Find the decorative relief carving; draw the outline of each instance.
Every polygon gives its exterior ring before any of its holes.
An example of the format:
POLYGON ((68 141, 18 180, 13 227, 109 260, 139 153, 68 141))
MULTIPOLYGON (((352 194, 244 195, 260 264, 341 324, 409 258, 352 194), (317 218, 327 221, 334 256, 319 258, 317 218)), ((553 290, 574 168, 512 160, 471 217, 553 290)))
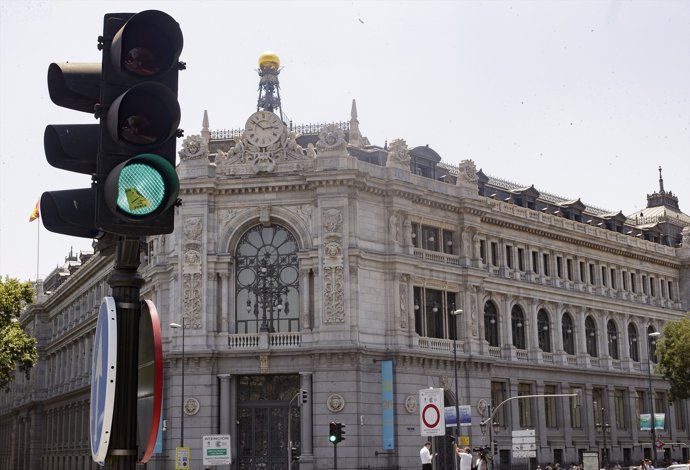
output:
POLYGON ((293 165, 286 165, 286 163, 301 161, 314 160, 317 155, 312 145, 305 150, 296 141, 298 134, 294 132, 290 132, 283 126, 279 140, 265 147, 259 147, 251 143, 246 137, 244 131, 239 137, 236 144, 227 152, 219 150, 215 158, 218 173, 227 175, 240 174, 247 174, 270 173, 274 172, 282 165, 286 171, 293 171, 300 168, 293 165))
POLYGON ((178 153, 181 161, 185 161, 208 158, 208 148, 207 144, 201 136, 197 135, 193 135, 188 137, 183 141, 182 148, 178 153))
POLYGON ((259 357, 259 361, 260 373, 264 374, 268 374, 269 372, 269 359, 267 355, 260 355, 259 357))
POLYGON ((472 334, 474 337, 478 336, 478 313, 476 296, 471 294, 471 304, 470 311, 472 334))
POLYGON ((410 170, 410 154, 406 142, 402 139, 394 139, 389 146, 386 165, 388 167, 395 167, 410 170))
POLYGON ((192 217, 185 217, 183 225, 183 230, 185 237, 185 243, 186 245, 192 242, 198 242, 201 240, 202 228, 202 218, 194 216, 192 217))
POLYGON ((408 315, 409 315, 407 302, 408 300, 408 293, 407 276, 403 274, 400 279, 399 286, 400 315, 400 326, 403 330, 408 328, 408 315))
POLYGON ((185 328, 190 328, 197 329, 201 328, 201 281, 202 277, 201 273, 183 273, 183 308, 184 316, 183 320, 185 328))
POLYGON ((329 410, 334 413, 342 412, 345 406, 345 402, 344 397, 338 394, 332 394, 328 396, 326 403, 329 410))
POLYGON ((405 399, 405 409, 407 413, 412 414, 416 412, 417 410, 418 404, 418 400, 416 396, 412 395, 408 395, 405 399))
POLYGON ((403 223, 403 244, 407 247, 412 245, 412 224, 411 220, 409 216, 405 216, 403 223))
POLYGON ((329 239, 324 246, 323 272, 324 290, 324 323, 341 323, 345 322, 344 297, 344 272, 342 238, 343 217, 341 208, 330 208, 323 211, 322 220, 327 239, 329 239))
POLYGON ((337 154, 348 155, 346 150, 347 146, 343 130, 337 126, 331 124, 324 127, 319 134, 319 139, 317 142, 316 147, 319 156, 337 153, 337 154))
POLYGON ((332 208, 323 210, 323 225, 325 229, 326 233, 336 234, 340 234, 342 231, 343 220, 342 211, 336 208, 332 208))
POLYGON ((190 416, 195 415, 199 412, 200 408, 200 402, 195 398, 191 397, 186 399, 185 399, 184 403, 183 410, 185 414, 190 416))
POLYGON ((219 220, 222 227, 228 224, 228 222, 235 218, 242 210, 236 209, 223 209, 218 212, 219 220))

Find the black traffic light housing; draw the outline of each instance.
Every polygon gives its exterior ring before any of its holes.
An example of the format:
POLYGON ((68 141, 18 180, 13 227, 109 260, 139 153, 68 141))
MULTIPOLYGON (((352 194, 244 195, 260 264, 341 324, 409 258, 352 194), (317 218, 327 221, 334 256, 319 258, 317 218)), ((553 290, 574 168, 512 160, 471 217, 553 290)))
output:
POLYGON ((339 422, 329 422, 329 440, 332 444, 336 445, 344 440, 345 440, 344 433, 345 435, 344 427, 345 429, 345 425, 339 422))
POLYGON ((97 172, 96 199, 96 225, 107 232, 137 236, 170 233, 174 227, 174 211, 179 189, 179 180, 175 171, 176 155, 176 138, 179 134, 180 110, 177 99, 178 73, 185 65, 178 60, 184 42, 178 22, 165 13, 153 9, 136 14, 106 14, 104 20, 101 102, 101 120, 97 172))
MULTIPOLYGON (((87 188, 44 192, 41 198, 41 218, 45 227, 51 231, 68 235, 89 238, 98 238, 103 234, 95 225, 95 187, 87 188)), ((96 173, 99 135, 99 124, 49 125, 44 130, 44 148, 47 161, 54 167, 74 172, 92 175, 96 173)), ((47 77, 49 96, 54 103, 60 106, 78 111, 94 113, 99 101, 100 91, 101 65, 96 63, 54 63, 49 66, 47 77)))
POLYGON ((337 438, 337 432, 338 428, 337 427, 337 423, 333 422, 329 422, 329 442, 333 443, 334 445, 338 443, 337 438))
POLYGON ((74 172, 92 175, 91 188, 45 192, 41 198, 41 217, 46 228, 54 232, 88 238, 97 238, 106 233, 135 236, 169 233, 174 230, 174 210, 179 190, 179 180, 175 171, 176 153, 176 139, 179 135, 180 110, 177 100, 178 73, 185 65, 178 60, 184 42, 178 22, 164 12, 150 10, 139 13, 109 13, 104 16, 103 34, 99 39, 99 48, 104 51, 101 63, 76 63, 50 64, 48 71, 48 87, 51 100, 57 105, 78 111, 94 113, 101 125, 48 125, 44 133, 44 145, 47 160, 52 166, 74 172))
POLYGON ((336 425, 337 430, 336 428, 337 443, 344 441, 345 439, 344 434, 345 436, 345 432, 344 428, 346 427, 343 423, 337 422, 336 425))

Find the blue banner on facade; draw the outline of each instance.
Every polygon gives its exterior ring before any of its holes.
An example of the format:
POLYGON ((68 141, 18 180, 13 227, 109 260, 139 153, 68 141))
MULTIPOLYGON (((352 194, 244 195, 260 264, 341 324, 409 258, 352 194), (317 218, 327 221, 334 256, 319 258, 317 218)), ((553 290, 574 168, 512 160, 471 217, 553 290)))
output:
POLYGON ((394 449, 394 412, 393 389, 393 365, 392 361, 381 361, 381 387, 382 393, 381 397, 382 401, 382 433, 383 443, 382 448, 386 450, 394 449))

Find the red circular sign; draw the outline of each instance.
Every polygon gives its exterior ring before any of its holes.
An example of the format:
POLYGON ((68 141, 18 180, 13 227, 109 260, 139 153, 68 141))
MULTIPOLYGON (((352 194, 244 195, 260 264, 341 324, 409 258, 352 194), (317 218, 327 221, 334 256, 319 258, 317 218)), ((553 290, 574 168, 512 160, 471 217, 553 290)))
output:
POLYGON ((433 428, 437 426, 440 420, 440 410, 435 404, 431 403, 426 405, 423 409, 422 414, 422 418, 424 425, 429 428, 433 428), (432 423, 427 418, 427 413, 430 409, 436 414, 432 423))

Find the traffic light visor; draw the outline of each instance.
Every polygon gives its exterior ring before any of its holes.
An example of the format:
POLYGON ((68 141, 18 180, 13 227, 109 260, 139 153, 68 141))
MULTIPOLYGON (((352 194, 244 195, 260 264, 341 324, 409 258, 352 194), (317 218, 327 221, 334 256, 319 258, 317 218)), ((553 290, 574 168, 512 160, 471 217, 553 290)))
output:
POLYGON ((136 85, 118 97, 111 105, 107 117, 108 131, 112 139, 134 149, 145 149, 152 148, 170 139, 175 133, 180 120, 180 109, 175 94, 166 87, 158 83, 150 82, 136 85))
POLYGON ((179 180, 173 166, 161 156, 153 154, 141 154, 116 167, 107 178, 105 191, 108 195, 107 200, 112 202, 109 206, 111 211, 122 214, 131 220, 145 220, 169 208, 176 200, 179 189, 179 180))
POLYGON ((183 46, 183 36, 178 23, 171 17, 163 12, 155 10, 149 10, 134 15, 113 37, 111 59, 113 67, 121 73, 142 78, 159 76, 165 74, 178 64, 178 60, 183 46))

